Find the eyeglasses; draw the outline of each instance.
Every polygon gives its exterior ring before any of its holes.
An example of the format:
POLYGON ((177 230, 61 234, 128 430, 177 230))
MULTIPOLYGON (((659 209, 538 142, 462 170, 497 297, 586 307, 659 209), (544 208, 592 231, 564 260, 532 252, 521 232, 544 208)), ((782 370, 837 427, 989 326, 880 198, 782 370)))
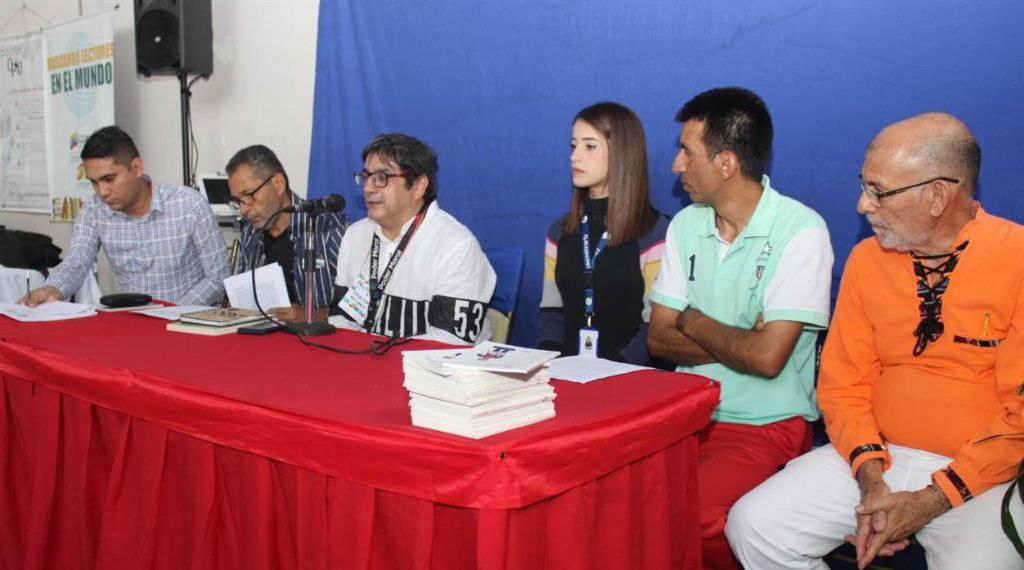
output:
POLYGON ((383 188, 387 187, 390 178, 394 177, 401 178, 409 178, 414 176, 409 173, 389 173, 384 171, 368 172, 364 170, 354 173, 354 180, 357 186, 363 187, 369 179, 375 188, 383 188))
POLYGON ((874 189, 865 182, 862 176, 858 176, 861 191, 866 194, 875 206, 881 206, 881 199, 887 197, 899 194, 915 188, 927 185, 937 181, 943 181, 955 184, 959 184, 961 181, 955 178, 941 176, 932 178, 931 179, 888 191, 879 191, 874 189))
POLYGON ((270 181, 276 173, 270 176, 266 179, 258 186, 253 190, 241 193, 237 196, 233 196, 228 199, 229 206, 237 211, 241 205, 250 206, 255 202, 254 195, 270 181))

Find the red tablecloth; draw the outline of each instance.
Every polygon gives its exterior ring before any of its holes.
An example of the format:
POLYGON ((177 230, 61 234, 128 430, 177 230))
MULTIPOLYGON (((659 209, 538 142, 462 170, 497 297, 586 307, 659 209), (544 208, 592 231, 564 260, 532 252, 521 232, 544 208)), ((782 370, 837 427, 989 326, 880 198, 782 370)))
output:
MULTIPOLYGON (((123 313, 62 322, 23 324, 0 320, 0 567, 251 568, 494 568, 691 567, 700 563, 695 504, 695 431, 706 423, 719 393, 706 379, 673 373, 641 372, 585 385, 555 381, 557 418, 477 441, 410 426, 399 348, 384 356, 343 356, 308 347, 284 335, 204 337, 167 332, 160 320, 123 313)), ((344 332, 317 340, 338 347, 361 348, 369 342, 365 335, 344 332)), ((433 347, 430 343, 410 343, 400 350, 433 347)))

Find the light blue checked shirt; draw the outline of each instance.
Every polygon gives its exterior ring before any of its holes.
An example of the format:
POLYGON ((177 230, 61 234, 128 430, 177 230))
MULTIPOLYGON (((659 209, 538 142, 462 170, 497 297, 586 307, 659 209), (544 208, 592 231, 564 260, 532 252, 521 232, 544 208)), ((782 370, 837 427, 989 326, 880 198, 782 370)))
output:
POLYGON ((206 200, 195 190, 187 187, 150 182, 152 186, 151 210, 139 219, 122 212, 114 211, 95 194, 87 199, 76 220, 71 245, 63 261, 50 272, 45 284, 56 287, 68 299, 77 290, 94 265, 98 249, 102 246, 117 276, 122 292, 143 293, 158 299, 182 305, 211 305, 219 302, 224 292, 223 281, 229 274, 226 246, 215 216, 206 200))

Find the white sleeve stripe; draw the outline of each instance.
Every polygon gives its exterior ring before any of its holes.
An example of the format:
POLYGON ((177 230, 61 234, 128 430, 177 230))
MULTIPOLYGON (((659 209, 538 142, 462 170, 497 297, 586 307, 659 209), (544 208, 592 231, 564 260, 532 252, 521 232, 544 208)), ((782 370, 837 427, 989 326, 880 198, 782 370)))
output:
POLYGON ((827 228, 814 227, 801 230, 789 240, 785 247, 771 280, 766 286, 764 296, 764 312, 786 310, 806 311, 828 315, 829 311, 832 276, 833 253, 827 228))
POLYGON ((652 296, 658 295, 677 300, 684 305, 689 303, 688 291, 684 271, 680 264, 680 252, 674 227, 670 226, 666 238, 658 276, 652 288, 652 296))

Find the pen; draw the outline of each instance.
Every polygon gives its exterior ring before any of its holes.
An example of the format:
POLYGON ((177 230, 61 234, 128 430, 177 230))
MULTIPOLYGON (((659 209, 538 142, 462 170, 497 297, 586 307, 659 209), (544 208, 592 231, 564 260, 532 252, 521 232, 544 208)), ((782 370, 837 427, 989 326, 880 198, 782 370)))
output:
POLYGON ((30 273, 26 272, 25 277, 26 275, 26 296, 28 296, 31 292, 30 277, 30 273))
POLYGON ((987 338, 989 335, 990 313, 984 313, 983 325, 982 336, 987 338))

